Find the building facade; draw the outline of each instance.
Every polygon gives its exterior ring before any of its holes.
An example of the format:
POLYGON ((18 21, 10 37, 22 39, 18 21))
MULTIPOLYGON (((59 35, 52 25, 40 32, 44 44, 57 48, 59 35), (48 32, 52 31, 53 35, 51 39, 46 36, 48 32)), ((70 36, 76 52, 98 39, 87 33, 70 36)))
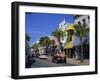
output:
POLYGON ((74 24, 76 24, 83 23, 81 24, 86 23, 87 27, 90 27, 90 17, 87 15, 75 15, 74 18, 74 24))
MULTIPOLYGON (((74 18, 74 24, 81 24, 79 23, 84 24, 85 23, 87 28, 90 28, 90 17, 87 15, 75 15, 74 18)), ((88 35, 85 37, 83 37, 83 42, 82 40, 83 46, 83 55, 84 53, 83 57, 87 59, 89 59, 89 32, 88 35)), ((80 58, 80 52, 81 54, 80 49, 80 41, 79 37, 75 37, 74 40, 74 45, 73 45, 75 48, 75 58, 78 59, 80 58)))
MULTIPOLYGON (((76 36, 75 36, 74 32, 75 34, 75 29, 74 25, 77 24, 84 24, 85 23, 87 28, 91 27, 90 26, 90 19, 88 15, 75 15, 74 18, 74 23, 72 24, 67 25, 67 27, 65 27, 65 30, 67 35, 66 42, 64 47, 66 51, 65 50, 67 57, 67 58, 71 58, 80 59, 80 52, 81 54, 80 49, 80 38, 76 36)), ((84 52, 83 50, 84 54, 84 58, 89 58, 89 32, 88 35, 85 37, 83 37, 83 42, 82 40, 83 44, 83 46, 84 50, 83 48, 84 52)))
POLYGON ((67 35, 66 28, 70 25, 72 24, 67 22, 66 22, 65 18, 59 25, 58 29, 62 29, 60 30, 66 32, 66 35, 62 38, 60 40, 62 44, 62 46, 65 46, 67 39, 67 35))

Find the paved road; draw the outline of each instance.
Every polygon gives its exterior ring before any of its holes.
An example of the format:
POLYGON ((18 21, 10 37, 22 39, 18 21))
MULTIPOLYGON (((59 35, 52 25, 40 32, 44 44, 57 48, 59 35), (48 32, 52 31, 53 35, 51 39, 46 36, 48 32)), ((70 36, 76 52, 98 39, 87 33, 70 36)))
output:
POLYGON ((32 65, 31 67, 33 68, 38 67, 52 67, 65 66, 75 66, 75 64, 62 63, 52 63, 52 61, 47 59, 33 58, 36 60, 32 65))

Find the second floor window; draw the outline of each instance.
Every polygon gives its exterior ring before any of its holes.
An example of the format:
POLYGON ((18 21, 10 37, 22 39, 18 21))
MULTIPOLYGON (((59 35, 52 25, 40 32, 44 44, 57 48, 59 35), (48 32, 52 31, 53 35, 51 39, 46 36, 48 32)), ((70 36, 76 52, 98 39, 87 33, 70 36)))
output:
POLYGON ((67 40, 67 42, 73 41, 72 40, 72 36, 69 36, 67 40))

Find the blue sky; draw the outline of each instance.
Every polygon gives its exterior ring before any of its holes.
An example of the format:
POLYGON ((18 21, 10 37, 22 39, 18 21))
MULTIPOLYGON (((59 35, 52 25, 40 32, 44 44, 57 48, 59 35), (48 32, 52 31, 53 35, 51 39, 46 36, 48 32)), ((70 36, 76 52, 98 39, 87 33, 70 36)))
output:
POLYGON ((67 14, 58 14, 44 13, 31 13, 27 12, 25 15, 25 31, 30 37, 31 38, 29 42, 30 46, 34 43, 33 42, 37 41, 41 36, 50 36, 53 31, 57 28, 58 28, 60 22, 62 22, 65 18, 66 22, 73 23, 74 22, 73 15, 67 14))

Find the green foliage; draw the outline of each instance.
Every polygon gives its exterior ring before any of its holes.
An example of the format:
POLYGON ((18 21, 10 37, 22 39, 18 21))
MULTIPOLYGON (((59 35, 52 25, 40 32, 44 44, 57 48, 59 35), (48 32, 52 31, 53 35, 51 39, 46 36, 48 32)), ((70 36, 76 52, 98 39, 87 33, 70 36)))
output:
POLYGON ((25 45, 26 55, 29 54, 30 47, 28 42, 30 41, 30 37, 26 32, 25 37, 25 45))
POLYGON ((26 41, 30 41, 30 37, 26 32, 26 36, 25 34, 26 41))
POLYGON ((67 34, 65 32, 60 29, 56 29, 53 33, 52 31, 52 35, 58 38, 60 44, 60 39, 62 38, 67 34))
POLYGON ((83 42, 82 38, 87 36, 89 32, 89 28, 87 27, 86 23, 81 24, 83 23, 79 23, 74 26, 75 28, 75 35, 79 37, 80 39, 81 52, 81 53, 80 57, 81 55, 80 61, 83 62, 83 44, 82 40, 83 42))
POLYGON ((89 31, 89 29, 86 24, 87 23, 82 23, 84 24, 80 23, 78 24, 77 24, 73 27, 75 27, 75 35, 81 38, 84 37, 86 37, 89 31))
POLYGON ((51 43, 51 41, 49 37, 47 36, 43 36, 45 37, 41 37, 39 41, 39 44, 42 46, 49 46, 51 43))
POLYGON ((40 44, 36 44, 36 43, 32 45, 33 50, 34 49, 37 49, 39 45, 40 44))

